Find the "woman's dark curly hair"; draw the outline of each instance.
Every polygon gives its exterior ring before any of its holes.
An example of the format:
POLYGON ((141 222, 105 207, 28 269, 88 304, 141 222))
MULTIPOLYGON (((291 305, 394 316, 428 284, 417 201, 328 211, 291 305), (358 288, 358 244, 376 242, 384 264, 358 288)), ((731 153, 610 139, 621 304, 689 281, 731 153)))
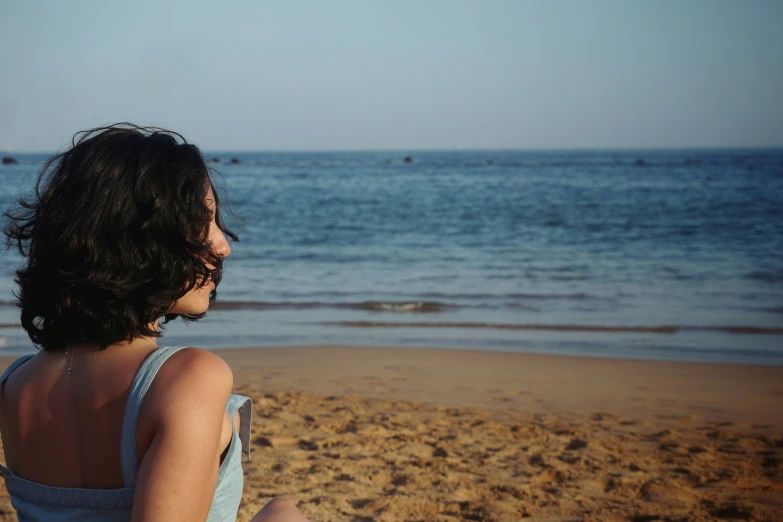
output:
MULTIPOLYGON (((5 230, 8 246, 16 246, 27 261, 16 273, 21 321, 33 342, 46 350, 64 350, 72 343, 99 343, 102 347, 141 336, 161 336, 152 324, 163 316, 166 322, 179 316, 169 313, 175 301, 210 278, 217 286, 222 275, 222 259, 212 250, 208 237, 212 213, 205 200, 213 182, 199 149, 174 132, 125 124, 119 124, 76 133, 71 148, 51 158, 41 171, 33 193, 22 198, 4 214, 10 220, 5 230)), ((215 221, 220 230, 235 241, 239 238, 226 228, 221 218, 215 192, 215 221)), ((203 315, 182 315, 185 320, 199 320, 203 315)))

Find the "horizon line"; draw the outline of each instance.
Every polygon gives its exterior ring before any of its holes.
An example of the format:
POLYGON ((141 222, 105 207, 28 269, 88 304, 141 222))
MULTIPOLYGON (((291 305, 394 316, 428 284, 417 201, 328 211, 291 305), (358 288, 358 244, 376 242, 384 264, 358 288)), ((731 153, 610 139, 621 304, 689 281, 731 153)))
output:
MULTIPOLYGON (((432 152, 593 152, 674 152, 697 151, 748 151, 783 150, 783 144, 779 145, 741 146, 673 146, 666 147, 652 146, 618 147, 542 147, 538 148, 478 147, 432 148, 349 148, 321 149, 317 148, 309 149, 302 148, 262 149, 207 149, 199 147, 203 155, 219 154, 280 153, 359 153, 382 152, 397 153, 432 152)), ((68 149, 64 147, 60 149, 47 151, 37 150, 22 150, 16 151, 0 149, 0 153, 4 155, 21 154, 55 154, 68 149)))

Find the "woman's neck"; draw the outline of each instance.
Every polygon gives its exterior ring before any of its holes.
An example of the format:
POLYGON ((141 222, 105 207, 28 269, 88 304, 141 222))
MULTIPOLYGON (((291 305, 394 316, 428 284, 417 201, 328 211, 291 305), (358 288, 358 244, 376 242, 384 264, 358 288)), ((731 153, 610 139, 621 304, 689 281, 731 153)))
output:
MULTIPOLYGON (((119 348, 124 350, 147 349, 157 348, 157 342, 158 338, 153 336, 139 336, 129 341, 127 340, 119 341, 108 345, 105 349, 115 348, 119 348)), ((81 352, 102 351, 103 349, 98 343, 74 343, 68 350, 73 348, 81 352)), ((159 322, 157 320, 149 325, 150 330, 157 331, 159 322)))

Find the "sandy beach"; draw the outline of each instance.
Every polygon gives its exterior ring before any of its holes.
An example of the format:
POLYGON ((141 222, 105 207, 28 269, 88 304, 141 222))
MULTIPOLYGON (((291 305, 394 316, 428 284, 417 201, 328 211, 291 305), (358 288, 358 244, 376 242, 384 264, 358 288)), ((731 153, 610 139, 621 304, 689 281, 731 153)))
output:
MULTIPOLYGON (((643 361, 428 349, 322 347, 219 350, 234 370, 236 392, 253 397, 252 460, 245 463, 246 482, 239 520, 247 520, 265 502, 278 495, 293 499, 312 521, 603 520, 783 520, 783 367, 643 361)), ((0 520, 15 520, 6 492, 0 498, 0 520)), ((2 358, 3 369, 12 359, 2 358)))

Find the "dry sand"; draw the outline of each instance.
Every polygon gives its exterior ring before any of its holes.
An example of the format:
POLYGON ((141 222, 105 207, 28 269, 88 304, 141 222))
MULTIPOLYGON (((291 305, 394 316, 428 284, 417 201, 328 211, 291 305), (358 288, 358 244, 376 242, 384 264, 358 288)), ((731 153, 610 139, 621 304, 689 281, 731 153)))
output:
MULTIPOLYGON (((252 461, 245 463, 246 483, 239 520, 245 520, 274 496, 289 496, 312 521, 595 520, 783 520, 783 367, 637 361, 465 351, 383 348, 311 347, 218 351, 233 367, 237 392, 253 397, 252 461)), ((0 508, 10 508, 4 491, 0 508)))

